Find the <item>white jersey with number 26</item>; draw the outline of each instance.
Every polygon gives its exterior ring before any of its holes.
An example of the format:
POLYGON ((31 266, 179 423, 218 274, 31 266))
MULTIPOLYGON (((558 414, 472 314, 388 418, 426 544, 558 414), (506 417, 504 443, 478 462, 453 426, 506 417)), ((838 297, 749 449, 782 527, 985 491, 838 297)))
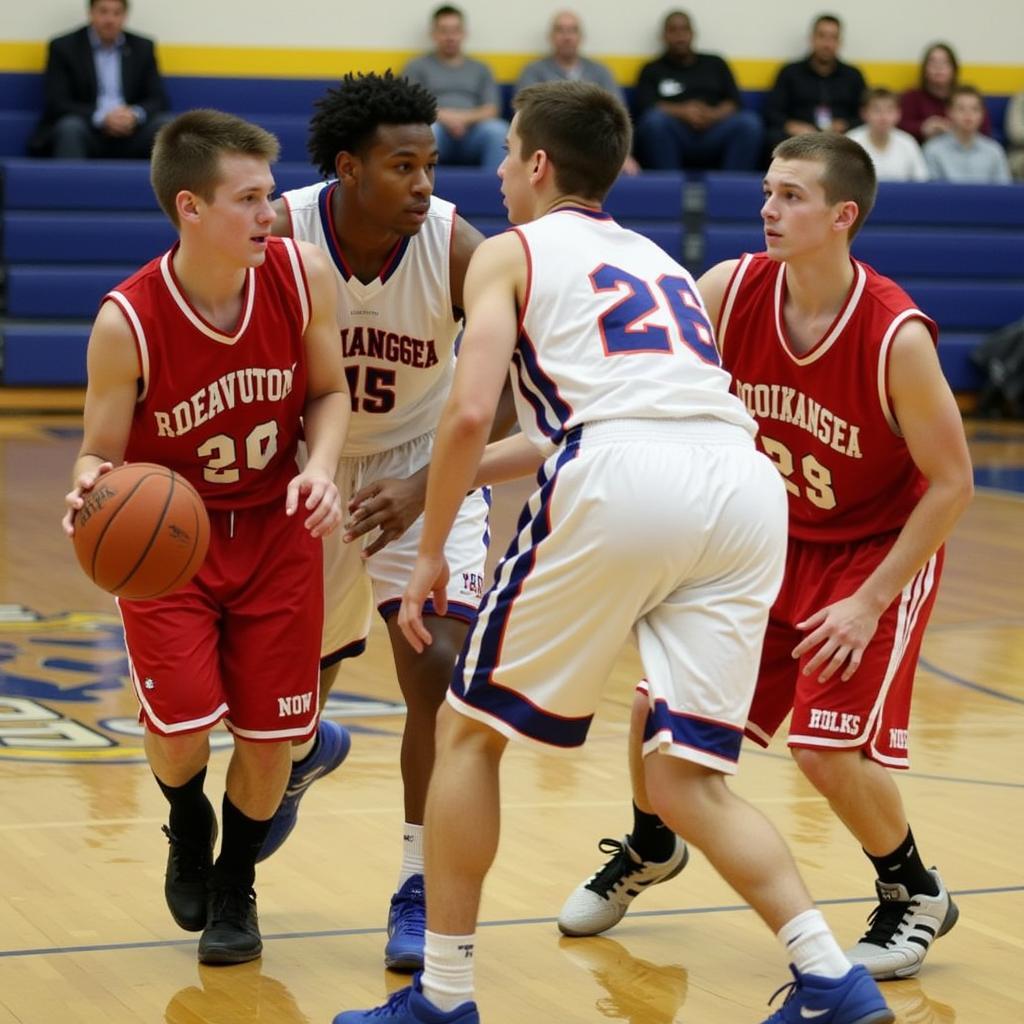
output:
POLYGON ((690 274, 652 241, 617 224, 608 214, 580 207, 563 207, 515 229, 526 250, 528 268, 527 291, 520 313, 519 334, 512 360, 517 410, 521 429, 543 451, 554 451, 572 426, 612 419, 679 419, 710 416, 743 427, 753 436, 757 428, 740 401, 730 393, 731 376, 722 368, 709 319, 690 274))

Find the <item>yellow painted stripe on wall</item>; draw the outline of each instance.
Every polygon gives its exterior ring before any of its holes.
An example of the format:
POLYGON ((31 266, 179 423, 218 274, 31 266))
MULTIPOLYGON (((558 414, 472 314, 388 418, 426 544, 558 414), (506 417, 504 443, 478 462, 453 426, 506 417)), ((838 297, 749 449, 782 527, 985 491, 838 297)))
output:
MULTIPOLYGON (((417 51, 310 49, 291 49, 250 47, 191 46, 168 44, 158 47, 161 66, 165 74, 238 77, 335 78, 348 71, 381 71, 402 68, 417 51)), ((962 68, 962 79, 989 93, 1006 94, 1024 90, 1024 65, 1000 65, 968 64, 962 68)), ((45 42, 0 42, 0 72, 28 72, 41 70, 45 61, 45 42)), ((915 85, 918 75, 917 62, 867 62, 860 65, 869 83, 900 90, 915 85)), ((734 59, 730 63, 742 89, 767 89, 771 85, 780 62, 766 59, 734 59)), ((512 82, 535 54, 476 54, 488 63, 500 82, 512 82)), ((620 83, 632 84, 650 55, 634 56, 615 55, 602 58, 620 83)))

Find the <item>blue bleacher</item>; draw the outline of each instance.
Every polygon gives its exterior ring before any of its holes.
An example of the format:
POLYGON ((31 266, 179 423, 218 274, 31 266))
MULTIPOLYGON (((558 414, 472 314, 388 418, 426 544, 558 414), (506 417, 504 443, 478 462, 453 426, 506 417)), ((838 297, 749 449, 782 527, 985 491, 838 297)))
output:
MULTIPOLYGON (((12 159, 0 162, 3 179, 2 238, 0 258, 6 267, 6 319, 3 328, 5 354, 3 379, 6 384, 77 384, 85 381, 84 353, 91 319, 103 294, 144 262, 164 251, 176 235, 157 205, 148 180, 148 165, 134 161, 40 161, 12 159)), ((624 224, 639 229, 676 258, 681 258, 684 238, 681 219, 684 176, 678 173, 654 173, 637 178, 621 178, 608 197, 608 210, 624 224)), ((437 175, 437 194, 454 201, 461 214, 488 235, 509 227, 495 174, 476 169, 442 168, 437 175)), ((308 163, 289 162, 275 166, 275 178, 281 191, 312 183, 318 175, 308 163)))

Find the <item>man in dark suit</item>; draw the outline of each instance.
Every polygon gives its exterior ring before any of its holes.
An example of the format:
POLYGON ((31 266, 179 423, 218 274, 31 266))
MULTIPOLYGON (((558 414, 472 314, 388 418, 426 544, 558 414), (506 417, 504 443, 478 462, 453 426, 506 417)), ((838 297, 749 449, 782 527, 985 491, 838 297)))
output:
POLYGON ((89 0, 89 24, 50 41, 45 77, 45 110, 40 123, 29 144, 30 154, 63 158, 148 158, 157 129, 169 119, 168 104, 157 66, 153 40, 124 31, 129 0, 89 0))

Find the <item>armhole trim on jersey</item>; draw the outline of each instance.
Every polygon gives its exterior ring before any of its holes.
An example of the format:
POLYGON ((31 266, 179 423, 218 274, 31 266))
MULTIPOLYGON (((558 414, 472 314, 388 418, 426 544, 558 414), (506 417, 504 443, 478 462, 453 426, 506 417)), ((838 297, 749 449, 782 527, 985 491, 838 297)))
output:
POLYGON ((921 319, 928 325, 928 318, 919 310, 912 308, 903 311, 892 320, 883 337, 879 351, 877 374, 877 386, 880 405, 888 425, 894 434, 899 437, 903 436, 893 409, 888 384, 888 373, 891 345, 900 327, 910 319, 921 319))
POLYGON ((715 326, 715 334, 720 355, 724 357, 726 332, 733 307, 737 297, 742 280, 753 259, 752 254, 747 253, 742 256, 734 269, 727 285, 724 297, 725 300, 719 311, 718 320, 715 326))
POLYGON ((517 328, 517 336, 525 333, 525 319, 532 290, 533 274, 532 260, 529 243, 520 228, 512 228, 513 233, 518 237, 523 247, 526 260, 526 282, 522 304, 518 317, 517 328))
MULTIPOLYGON (((446 277, 449 314, 454 324, 458 322, 455 316, 456 305, 454 301, 453 290, 452 263, 453 258, 456 227, 458 216, 457 208, 453 203, 451 213, 451 222, 448 237, 448 244, 446 268, 446 277)), ((458 307, 464 313, 462 307, 458 307)))
POLYGON ((282 193, 281 197, 283 208, 288 220, 288 237, 294 238, 294 221, 290 202, 288 198, 288 193, 282 193))
POLYGON ((147 397, 150 375, 150 369, 148 345, 143 327, 136 311, 130 301, 123 293, 116 291, 111 291, 103 299, 113 301, 121 311, 127 321, 133 336, 139 361, 142 386, 140 393, 137 397, 137 403, 142 401, 147 397))
POLYGON ((309 325, 312 302, 304 264, 297 244, 292 238, 281 238, 288 254, 295 281, 302 319, 302 329, 303 335, 309 325))

